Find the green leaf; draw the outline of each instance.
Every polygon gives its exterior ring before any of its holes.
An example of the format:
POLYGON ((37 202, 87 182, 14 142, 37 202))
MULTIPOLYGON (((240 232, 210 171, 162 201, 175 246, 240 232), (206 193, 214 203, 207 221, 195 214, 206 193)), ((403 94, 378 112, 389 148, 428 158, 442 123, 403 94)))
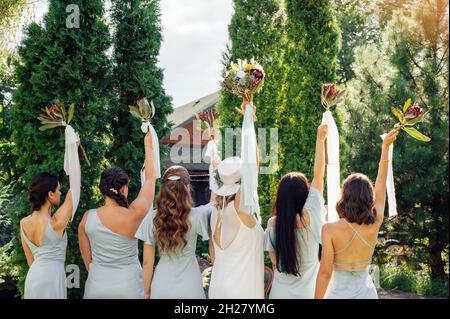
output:
POLYGON ((431 139, 428 137, 424 135, 415 129, 414 128, 410 128, 404 127, 403 130, 411 136, 416 139, 425 142, 429 142, 431 139))
POLYGON ((65 108, 65 106, 63 105, 61 105, 60 110, 61 108, 62 118, 64 121, 67 121, 67 114, 65 108))
POLYGON ((406 123, 407 126, 413 126, 413 125, 422 121, 427 113, 426 113, 424 114, 423 114, 407 122, 406 123))
POLYGON ((403 107, 403 113, 404 113, 408 110, 411 105, 411 98, 409 98, 405 103, 403 107))
POLYGON ((145 117, 144 116, 144 109, 143 104, 145 103, 140 103, 142 104, 138 105, 138 109, 137 107, 138 113, 139 113, 141 118, 145 117))
POLYGON ((69 108, 69 113, 67 123, 68 124, 70 123, 73 117, 74 113, 74 104, 72 103, 69 108))
MULTIPOLYGON (((140 113, 136 110, 133 109, 133 111, 130 107, 130 111, 131 115, 138 119, 142 121, 142 117, 140 113)), ((136 107, 135 109, 137 109, 136 107)))
POLYGON ((61 126, 59 123, 57 124, 49 124, 43 125, 40 127, 39 128, 40 131, 45 131, 43 130, 51 129, 56 127, 61 126))
POLYGON ((401 111, 397 108, 392 106, 391 111, 397 119, 401 122, 403 122, 403 115, 401 111))
POLYGON ((41 124, 45 125, 46 124, 52 124, 50 125, 56 124, 61 125, 61 121, 49 120, 41 120, 41 124))

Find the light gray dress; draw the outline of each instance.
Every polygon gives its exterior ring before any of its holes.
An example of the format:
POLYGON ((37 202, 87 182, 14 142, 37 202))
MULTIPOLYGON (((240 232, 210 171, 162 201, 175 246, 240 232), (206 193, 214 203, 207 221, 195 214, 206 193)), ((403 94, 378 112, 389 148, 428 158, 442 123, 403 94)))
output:
POLYGON ((103 225, 95 209, 89 211, 85 226, 85 231, 88 237, 91 248, 92 257, 92 261, 89 267, 88 278, 86 282, 84 296, 85 299, 144 299, 144 294, 142 274, 142 269, 138 257, 138 240, 135 238, 131 238, 112 232, 110 229, 103 225))
MULTIPOLYGON (((369 272, 369 268, 371 263, 371 257, 369 260, 360 262, 334 262, 335 269, 334 269, 330 283, 325 296, 326 299, 378 299, 377 291, 369 272), (366 267, 354 267, 364 265, 366 267), (346 267, 343 269, 338 267, 346 267)), ((341 253, 350 247, 352 242, 357 238, 374 251, 375 247, 369 243, 358 233, 362 225, 356 230, 347 220, 343 220, 352 228, 354 232, 353 236, 347 245, 336 253, 335 251, 335 256, 341 253)))
MULTIPOLYGON (((160 252, 160 258, 154 272, 151 287, 151 299, 204 299, 205 295, 202 282, 202 277, 198 263, 195 254, 198 235, 202 236, 202 240, 209 240, 209 220, 212 210, 212 203, 192 208, 189 214, 189 221, 191 226, 187 234, 187 244, 180 253, 174 254, 167 254, 160 252)), ((155 211, 151 210, 144 219, 135 236, 149 245, 157 245, 157 239, 155 235, 155 230, 153 222, 155 211)))
POLYGON ((24 299, 67 299, 67 287, 65 269, 64 265, 65 263, 67 243, 67 235, 65 231, 62 238, 55 232, 50 223, 49 218, 40 246, 35 246, 27 236, 20 222, 21 235, 30 249, 35 260, 28 271, 25 282, 24 299))
MULTIPOLYGON (((308 211, 310 218, 310 223, 307 227, 297 230, 297 256, 299 260, 299 276, 280 272, 276 268, 274 272, 274 278, 269 296, 270 299, 310 299, 314 298, 316 279, 319 270, 320 264, 318 256, 319 250, 319 243, 321 243, 321 230, 325 213, 324 200, 322 195, 316 188, 312 187, 305 202, 304 208, 308 211)), ((265 251, 275 251, 275 229, 269 223, 265 233, 265 251)))

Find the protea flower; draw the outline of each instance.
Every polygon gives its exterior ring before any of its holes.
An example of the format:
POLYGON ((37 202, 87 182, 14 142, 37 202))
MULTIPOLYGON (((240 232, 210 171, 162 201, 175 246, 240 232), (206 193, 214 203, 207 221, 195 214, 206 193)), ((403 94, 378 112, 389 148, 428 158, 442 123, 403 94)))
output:
POLYGON ((411 136, 421 141, 428 142, 432 139, 424 135, 417 130, 411 127, 412 126, 420 122, 425 118, 426 112, 416 103, 412 104, 410 97, 405 103, 402 110, 392 106, 391 110, 394 115, 399 121, 395 126, 398 130, 403 130, 411 136))
POLYGON ((152 101, 149 103, 147 99, 145 97, 136 101, 137 106, 138 107, 129 105, 130 113, 135 117, 139 119, 143 122, 149 122, 151 118, 155 115, 155 108, 152 101))
POLYGON ((424 114, 424 110, 420 107, 415 104, 407 109, 408 110, 404 113, 404 117, 406 120, 410 120, 418 117, 424 114))
POLYGON ((336 90, 336 87, 334 83, 323 83, 322 86, 321 97, 321 101, 324 107, 329 111, 331 107, 337 104, 342 101, 342 97, 345 91, 342 91, 336 90))

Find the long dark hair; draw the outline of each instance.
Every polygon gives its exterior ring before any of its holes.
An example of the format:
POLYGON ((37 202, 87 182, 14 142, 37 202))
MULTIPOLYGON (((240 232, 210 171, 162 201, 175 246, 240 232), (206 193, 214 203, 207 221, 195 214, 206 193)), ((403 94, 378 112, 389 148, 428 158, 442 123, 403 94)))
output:
POLYGON ((294 275, 299 275, 299 262, 297 254, 297 214, 303 223, 303 208, 309 193, 309 182, 304 174, 296 172, 292 172, 283 176, 279 183, 275 202, 273 212, 276 217, 275 230, 275 246, 277 265, 277 271, 294 275))
POLYGON ((351 223, 364 224, 372 224, 375 222, 376 212, 374 208, 374 189, 371 181, 365 174, 355 173, 348 176, 343 183, 341 193, 341 197, 336 205, 336 210, 340 218, 344 218, 351 223))
POLYGON ((119 192, 121 188, 129 183, 129 178, 126 172, 121 168, 114 168, 106 169, 101 175, 100 183, 99 188, 103 195, 111 198, 115 200, 120 206, 124 207, 128 207, 128 203, 127 199, 124 195, 119 192))
POLYGON ((49 191, 55 192, 58 185, 58 181, 57 177, 51 174, 46 172, 42 172, 34 176, 31 181, 28 188, 29 197, 29 201, 31 202, 32 207, 32 211, 36 211, 40 209, 45 203, 47 199, 49 191))

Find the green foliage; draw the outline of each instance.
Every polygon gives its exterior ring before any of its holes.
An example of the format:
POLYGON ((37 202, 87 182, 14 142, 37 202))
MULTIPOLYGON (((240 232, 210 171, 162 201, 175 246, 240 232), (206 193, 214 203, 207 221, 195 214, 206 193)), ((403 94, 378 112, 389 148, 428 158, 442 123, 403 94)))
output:
MULTIPOLYGON (((68 227, 68 241, 67 264, 77 264, 81 270, 81 289, 71 289, 68 293, 68 297, 81 297, 86 276, 78 247, 77 226, 85 210, 99 205, 100 196, 96 187, 100 173, 105 167, 109 166, 105 156, 111 140, 109 129, 111 115, 109 108, 111 96, 110 63, 105 51, 110 47, 109 33, 103 17, 104 12, 102 0, 83 1, 79 0, 51 0, 43 25, 33 23, 27 27, 25 39, 19 49, 20 60, 16 65, 15 75, 18 85, 13 97, 14 103, 11 109, 12 140, 15 146, 14 151, 17 157, 16 165, 23 170, 21 190, 24 191, 32 176, 41 171, 47 171, 58 176, 65 194, 68 190, 68 179, 64 177, 63 167, 64 149, 64 132, 62 128, 44 131, 38 130, 40 124, 37 118, 41 108, 47 106, 57 98, 67 105, 75 103, 75 113, 72 125, 79 134, 90 161, 95 164, 89 167, 82 161, 82 183, 80 204, 73 223, 68 227), (80 10, 80 28, 66 28, 66 6, 70 4, 77 4, 80 10)), ((19 288, 22 290, 27 267, 18 236, 19 220, 31 211, 28 202, 25 198, 20 205, 10 212, 13 217, 13 224, 16 228, 14 243, 14 262, 20 266, 19 288)))
POLYGON ((432 3, 421 4, 410 18, 397 13, 387 25, 380 43, 363 46, 357 49, 353 66, 356 77, 347 84, 346 115, 347 141, 350 151, 349 166, 347 170, 364 172, 374 179, 376 175, 381 142, 380 135, 390 130, 397 120, 391 113, 391 107, 402 108, 404 102, 410 97, 429 113, 421 123, 417 124, 418 129, 432 139, 427 144, 416 140, 404 133, 400 134, 395 143, 393 165, 396 188, 396 196, 399 215, 394 221, 385 223, 385 227, 390 226, 390 232, 397 233, 402 240, 413 246, 416 239, 426 239, 427 262, 430 267, 432 278, 446 278, 442 253, 448 246, 449 187, 448 182, 448 107, 448 17, 444 14, 448 9, 448 1, 437 1, 432 3))
MULTIPOLYGON (((283 102, 284 94, 283 82, 285 75, 285 67, 283 63, 283 47, 287 44, 284 32, 284 17, 279 0, 234 0, 234 14, 228 27, 231 43, 223 57, 224 71, 228 69, 231 61, 235 62, 239 59, 248 59, 255 58, 264 68, 266 75, 264 86, 254 97, 254 104, 257 108, 257 115, 258 119, 255 123, 256 134, 259 128, 266 128, 266 145, 259 145, 260 150, 264 147, 268 155, 272 150, 276 153, 275 149, 270 150, 270 128, 277 128, 277 124, 275 115, 278 105, 283 102)), ((218 104, 219 121, 222 128, 242 128, 242 116, 233 110, 242 103, 242 99, 222 89, 218 104)), ((275 174, 259 174, 259 190, 261 214, 263 219, 267 219, 270 214, 275 191, 275 174)), ((260 153, 261 167, 266 167, 270 164, 260 153)))
POLYGON ((334 0, 335 15, 342 35, 341 47, 338 56, 338 78, 340 82, 346 82, 354 77, 354 73, 351 66, 354 61, 354 52, 357 47, 363 44, 369 44, 379 41, 379 35, 380 33, 378 20, 375 13, 376 7, 373 1, 367 0, 334 0))
POLYGON ((448 298, 449 294, 448 285, 448 279, 436 278, 431 278, 429 272, 425 270, 416 270, 406 264, 399 265, 387 264, 380 268, 380 286, 387 289, 396 289, 407 292, 411 292, 426 296, 443 297, 448 298))
MULTIPOLYGON (((321 89, 322 83, 332 83, 336 80, 337 62, 337 55, 339 51, 340 33, 334 17, 334 13, 329 1, 309 1, 287 0, 287 32, 289 44, 285 56, 285 62, 287 66, 286 91, 286 102, 278 108, 280 119, 279 127, 280 157, 280 165, 282 174, 292 171, 300 171, 310 176, 314 161, 316 130, 321 121, 323 110, 321 103, 321 89)), ((339 110, 335 116, 339 128, 339 110)))
MULTIPOLYGON (((151 122, 160 138, 170 134, 170 126, 166 116, 172 112, 171 99, 165 92, 163 86, 163 70, 157 66, 159 52, 162 40, 159 4, 158 0, 140 0, 134 1, 112 0, 112 21, 116 28, 114 36, 114 83, 116 95, 116 100, 112 107, 112 111, 115 115, 112 125, 114 139, 109 156, 113 161, 115 165, 123 168, 132 176, 130 184, 130 198, 134 198, 141 187, 139 173, 144 160, 143 143, 143 134, 140 129, 141 122, 130 115, 128 105, 136 106, 137 100, 146 97, 149 102, 153 101, 156 113, 151 122)), ((160 153, 162 159, 169 153, 166 145, 160 144, 160 153)))
POLYGON ((2 0, 0 3, 0 47, 2 51, 7 46, 8 42, 12 41, 18 28, 21 15, 25 10, 28 0, 2 0))

